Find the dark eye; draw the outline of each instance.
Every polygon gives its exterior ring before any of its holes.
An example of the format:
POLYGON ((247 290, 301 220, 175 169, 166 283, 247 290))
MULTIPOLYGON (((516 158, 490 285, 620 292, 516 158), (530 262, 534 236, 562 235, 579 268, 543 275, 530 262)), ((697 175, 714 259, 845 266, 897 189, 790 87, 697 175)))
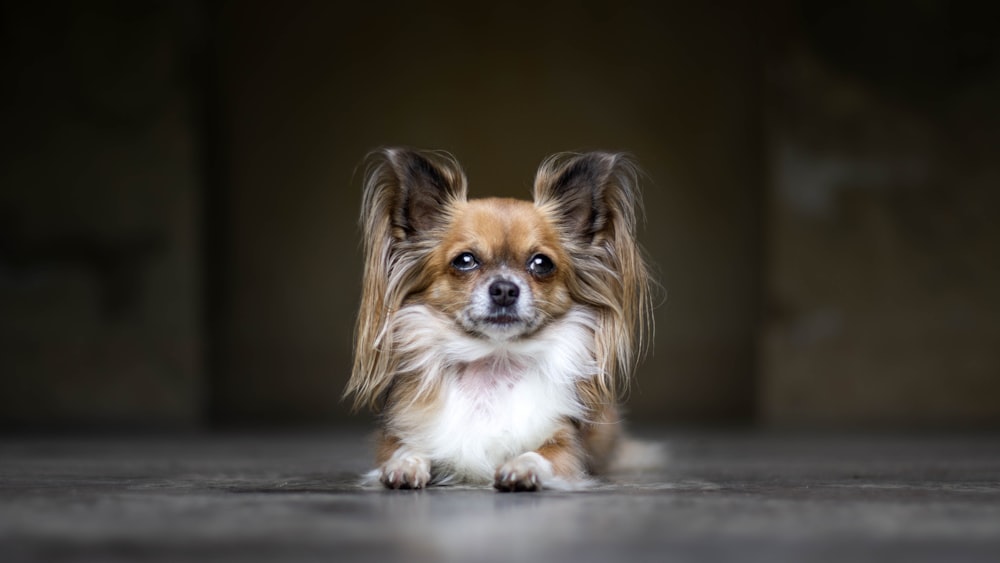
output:
POLYGON ((547 256, 543 254, 537 254, 532 256, 528 262, 527 268, 534 276, 545 276, 551 274, 555 268, 553 261, 547 256))
POLYGON ((463 252, 454 258, 451 263, 452 267, 459 271, 471 271, 479 267, 480 264, 475 255, 469 252, 463 252))

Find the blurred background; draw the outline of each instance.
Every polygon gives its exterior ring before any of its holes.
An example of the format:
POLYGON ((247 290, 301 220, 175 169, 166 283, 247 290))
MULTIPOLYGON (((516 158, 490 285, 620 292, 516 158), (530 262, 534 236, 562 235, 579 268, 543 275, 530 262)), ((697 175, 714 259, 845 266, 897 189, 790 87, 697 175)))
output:
POLYGON ((655 352, 642 367, 627 407, 638 424, 851 428, 996 428, 1000 426, 1000 55, 997 4, 937 1, 583 2, 229 2, 225 1, 2 3, 0 132, 0 429, 261 427, 366 423, 339 398, 350 371, 352 327, 360 286, 358 163, 374 147, 399 144, 450 150, 466 166, 472 194, 528 197, 535 168, 546 155, 565 150, 605 149, 631 151, 645 169, 646 226, 641 235, 665 292, 656 312, 655 352))

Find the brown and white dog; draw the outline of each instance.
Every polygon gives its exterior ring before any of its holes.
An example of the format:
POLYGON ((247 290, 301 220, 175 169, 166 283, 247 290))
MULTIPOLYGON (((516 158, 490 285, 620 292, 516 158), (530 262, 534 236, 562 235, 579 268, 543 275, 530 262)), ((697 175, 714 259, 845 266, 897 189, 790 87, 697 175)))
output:
POLYGON ((578 488, 614 463, 622 442, 618 401, 645 346, 651 325, 650 278, 634 233, 641 206, 635 164, 622 154, 598 152, 554 155, 543 162, 536 175, 532 202, 512 199, 467 199, 467 180, 457 161, 444 153, 390 148, 369 155, 362 207, 365 260, 362 301, 357 321, 354 368, 346 393, 353 396, 356 409, 367 405, 381 416, 375 469, 369 476, 388 487, 417 489, 436 484, 491 483, 500 491, 578 488))

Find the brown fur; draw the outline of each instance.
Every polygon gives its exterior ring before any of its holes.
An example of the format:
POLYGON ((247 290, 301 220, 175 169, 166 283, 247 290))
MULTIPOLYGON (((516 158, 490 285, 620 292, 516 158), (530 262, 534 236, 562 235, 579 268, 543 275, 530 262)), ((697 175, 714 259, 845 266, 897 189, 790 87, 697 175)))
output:
POLYGON ((554 475, 568 479, 580 478, 586 473, 587 465, 587 453, 584 449, 579 433, 572 423, 567 421, 560 430, 556 431, 553 436, 535 451, 552 463, 554 475))

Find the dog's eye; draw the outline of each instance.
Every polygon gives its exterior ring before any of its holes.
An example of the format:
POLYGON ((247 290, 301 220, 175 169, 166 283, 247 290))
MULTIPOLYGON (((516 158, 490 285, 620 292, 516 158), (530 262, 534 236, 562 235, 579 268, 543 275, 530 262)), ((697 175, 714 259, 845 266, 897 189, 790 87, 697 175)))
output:
POLYGON ((543 254, 536 254, 530 258, 527 267, 530 272, 536 276, 545 276, 551 274, 555 268, 553 261, 547 256, 543 254))
POLYGON ((451 263, 452 267, 459 271, 470 271, 478 268, 480 264, 475 255, 469 252, 463 252, 454 258, 451 263))

